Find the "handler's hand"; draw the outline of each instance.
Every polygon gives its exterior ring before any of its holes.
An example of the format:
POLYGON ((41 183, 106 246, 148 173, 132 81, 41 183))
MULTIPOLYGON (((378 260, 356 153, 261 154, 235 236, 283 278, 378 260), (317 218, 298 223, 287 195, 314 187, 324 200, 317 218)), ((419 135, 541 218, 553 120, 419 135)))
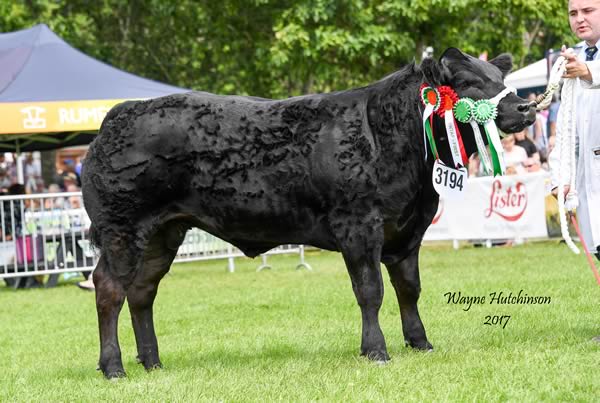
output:
MULTIPOLYGON (((557 200, 558 196, 558 187, 552 189, 551 193, 557 200)), ((565 197, 569 192, 570 190, 570 186, 569 185, 565 185, 564 188, 564 193, 565 197)))
POLYGON ((566 65, 566 69, 565 74, 561 77, 566 78, 580 78, 587 81, 592 81, 592 76, 588 68, 587 64, 579 60, 576 54, 567 51, 565 46, 562 47, 560 55, 565 57, 568 61, 566 65))

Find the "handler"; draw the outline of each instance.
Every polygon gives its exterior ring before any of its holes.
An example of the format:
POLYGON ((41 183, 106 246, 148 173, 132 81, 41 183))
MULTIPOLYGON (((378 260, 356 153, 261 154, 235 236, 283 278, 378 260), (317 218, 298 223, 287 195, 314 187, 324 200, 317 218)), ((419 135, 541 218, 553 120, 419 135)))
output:
MULTIPOLYGON (((600 261, 600 131, 598 127, 600 123, 600 92, 592 89, 600 89, 600 61, 598 57, 598 46, 600 46, 600 0, 569 0, 568 5, 569 21, 571 29, 582 42, 578 44, 578 50, 575 55, 566 53, 564 47, 561 55, 568 58, 564 78, 577 78, 580 85, 575 85, 577 103, 576 108, 576 133, 578 141, 577 158, 577 173, 576 184, 579 202, 577 209, 577 216, 582 235, 591 252, 595 252, 596 256, 600 261)), ((555 150, 549 157, 549 162, 552 173, 553 186, 557 186, 557 173, 558 167, 555 150)), ((592 339, 600 343, 600 335, 592 339)), ((566 195, 569 189, 567 185, 564 191, 566 195)), ((552 190, 555 195, 558 191, 552 190)))
MULTIPOLYGON (((577 101, 576 110, 576 130, 578 142, 577 159, 577 173, 576 184, 579 202, 577 209, 577 216, 582 235, 590 251, 600 260, 600 131, 598 127, 600 123, 600 92, 591 89, 600 89, 600 61, 598 49, 600 45, 600 0, 569 0, 568 7, 569 19, 571 30, 583 41, 577 45, 575 54, 567 53, 564 48, 561 54, 569 59, 566 68, 565 78, 577 78, 579 83, 575 88, 577 101)), ((555 150, 549 157, 553 186, 557 187, 557 153, 555 150)), ((553 194, 557 195, 557 190, 553 189, 553 194)), ((566 185, 565 195, 569 190, 566 185)))

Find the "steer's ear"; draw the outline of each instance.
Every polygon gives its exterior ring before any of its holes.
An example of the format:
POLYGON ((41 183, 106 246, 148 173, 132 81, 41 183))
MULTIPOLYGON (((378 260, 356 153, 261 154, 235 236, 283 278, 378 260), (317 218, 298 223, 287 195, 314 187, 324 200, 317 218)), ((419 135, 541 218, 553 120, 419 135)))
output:
POLYGON ((468 56, 458 49, 456 48, 449 48, 444 51, 444 52, 440 58, 441 63, 446 65, 452 62, 463 61, 468 60, 468 56))
POLYGON ((439 64, 440 64, 445 73, 445 78, 447 83, 449 83, 453 75, 453 73, 464 68, 465 64, 469 62, 469 57, 457 48, 449 48, 445 50, 440 58, 439 64))
POLYGON ((423 75, 424 82, 430 85, 435 86, 444 85, 448 83, 450 77, 450 73, 446 67, 434 59, 429 57, 424 59, 421 63, 420 68, 423 75))
POLYGON ((512 55, 507 53, 503 53, 488 62, 499 68, 502 74, 504 78, 512 69, 513 64, 512 55))

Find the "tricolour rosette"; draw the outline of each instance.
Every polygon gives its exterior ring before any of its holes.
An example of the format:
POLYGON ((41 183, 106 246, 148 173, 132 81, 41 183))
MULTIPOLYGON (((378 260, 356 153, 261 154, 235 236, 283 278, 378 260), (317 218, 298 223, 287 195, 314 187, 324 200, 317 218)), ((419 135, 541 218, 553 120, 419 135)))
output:
POLYGON ((440 95, 436 89, 426 84, 422 84, 420 90, 421 100, 425 107, 423 114, 423 127, 425 151, 425 159, 427 159, 427 144, 428 140, 433 155, 437 160, 439 157, 433 134, 433 127, 432 123, 433 115, 440 107, 440 95))

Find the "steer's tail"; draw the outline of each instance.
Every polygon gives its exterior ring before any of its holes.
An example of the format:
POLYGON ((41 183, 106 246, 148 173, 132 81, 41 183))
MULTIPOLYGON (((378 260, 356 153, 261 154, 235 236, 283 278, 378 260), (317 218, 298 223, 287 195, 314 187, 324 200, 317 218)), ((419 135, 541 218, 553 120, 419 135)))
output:
POLYGON ((89 231, 89 240, 92 247, 94 249, 100 252, 102 251, 102 242, 101 237, 99 232, 94 225, 95 224, 91 224, 89 231))

